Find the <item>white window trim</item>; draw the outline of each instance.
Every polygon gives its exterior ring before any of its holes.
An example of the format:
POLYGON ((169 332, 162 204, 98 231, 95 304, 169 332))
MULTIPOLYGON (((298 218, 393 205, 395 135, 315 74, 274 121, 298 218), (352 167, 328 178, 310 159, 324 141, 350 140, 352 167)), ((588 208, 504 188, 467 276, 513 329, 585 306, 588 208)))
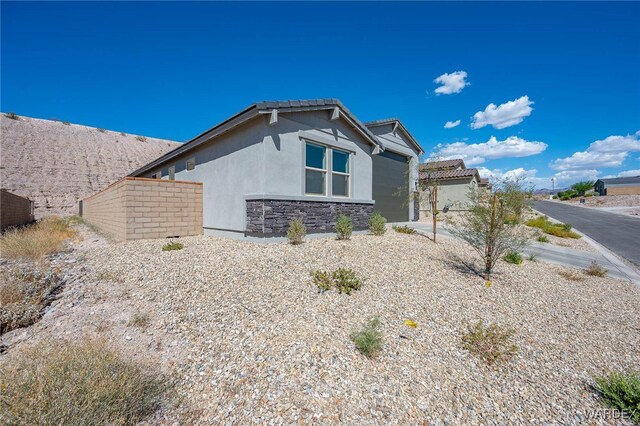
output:
POLYGON ((327 189, 328 181, 327 177, 329 170, 329 148, 326 146, 315 142, 305 141, 304 150, 304 169, 305 171, 303 179, 304 191, 305 195, 312 196, 317 196, 328 197, 328 187, 327 189), (325 155, 324 160, 325 168, 321 169, 307 166, 306 163, 306 145, 308 144, 313 145, 319 147, 325 148, 324 155, 325 155), (307 170, 322 172, 324 176, 324 185, 322 194, 315 193, 311 193, 307 192, 306 183, 306 174, 307 170))

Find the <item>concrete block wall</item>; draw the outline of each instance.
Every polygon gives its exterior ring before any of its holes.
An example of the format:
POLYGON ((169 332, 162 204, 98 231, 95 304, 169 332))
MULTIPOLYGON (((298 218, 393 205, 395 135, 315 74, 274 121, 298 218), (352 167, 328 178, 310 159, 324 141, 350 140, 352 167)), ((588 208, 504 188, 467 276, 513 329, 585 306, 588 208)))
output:
POLYGON ((201 235, 203 230, 202 215, 202 183, 127 177, 83 201, 83 217, 90 223, 94 224, 118 240, 128 240, 162 238, 197 235, 201 235))
POLYGON ((614 186, 606 188, 606 195, 640 195, 640 185, 636 186, 614 186))
POLYGON ((13 226, 18 226, 30 223, 34 221, 33 206, 33 202, 27 198, 19 196, 10 192, 5 189, 0 189, 0 231, 13 226))

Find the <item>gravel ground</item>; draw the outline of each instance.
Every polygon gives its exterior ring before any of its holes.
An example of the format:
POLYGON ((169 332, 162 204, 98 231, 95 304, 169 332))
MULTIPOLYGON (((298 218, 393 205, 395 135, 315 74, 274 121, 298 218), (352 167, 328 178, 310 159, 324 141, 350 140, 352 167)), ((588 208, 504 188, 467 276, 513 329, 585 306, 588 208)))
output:
MULTIPOLYGON (((86 258, 96 275, 119 278, 102 297, 115 297, 114 288, 128 288, 131 297, 103 303, 152 312, 152 329, 158 337, 174 343, 165 348, 162 360, 180 360, 172 365, 180 379, 178 390, 184 401, 178 408, 164 410, 151 422, 170 424, 188 415, 197 424, 339 424, 596 424, 627 423, 602 417, 601 406, 590 387, 593 374, 640 367, 640 288, 609 278, 586 277, 582 282, 571 282, 557 275, 563 268, 539 262, 526 262, 521 267, 500 262, 490 288, 461 264, 472 260, 462 243, 444 238, 436 245, 425 237, 388 232, 384 237, 360 235, 346 242, 320 238, 298 246, 282 244, 260 244, 203 237, 182 238, 183 251, 161 252, 164 240, 137 241, 87 249, 86 258), (461 348, 460 340, 467 324, 481 319, 515 329, 519 353, 512 361, 491 367, 461 348), (349 296, 332 292, 320 294, 311 282, 309 270, 334 268, 351 267, 367 281, 361 290, 349 296), (370 360, 359 354, 348 336, 376 314, 381 320, 386 345, 376 359, 370 360), (417 322, 417 329, 408 329, 402 322, 408 318, 417 322)), ((117 333, 118 341, 144 351, 135 334, 130 342, 117 333)))

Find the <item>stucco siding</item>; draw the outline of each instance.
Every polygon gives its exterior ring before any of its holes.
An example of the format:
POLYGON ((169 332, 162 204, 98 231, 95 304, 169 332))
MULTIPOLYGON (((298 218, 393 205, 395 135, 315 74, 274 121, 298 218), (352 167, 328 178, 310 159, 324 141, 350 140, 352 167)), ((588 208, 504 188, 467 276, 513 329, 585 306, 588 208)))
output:
MULTIPOLYGON (((450 210, 466 210, 468 206, 468 195, 470 190, 477 187, 476 177, 469 179, 454 179, 442 181, 439 183, 438 190, 438 210, 442 210, 447 204, 450 210)), ((431 210, 428 202, 428 194, 424 191, 422 191, 420 199, 420 210, 425 212, 431 210)))

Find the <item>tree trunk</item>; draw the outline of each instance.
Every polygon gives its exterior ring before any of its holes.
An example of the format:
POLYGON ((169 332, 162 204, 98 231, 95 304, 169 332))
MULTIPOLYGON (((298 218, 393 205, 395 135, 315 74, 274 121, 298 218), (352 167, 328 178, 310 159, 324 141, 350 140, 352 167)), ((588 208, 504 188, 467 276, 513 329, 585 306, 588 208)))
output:
POLYGON ((494 248, 494 235, 496 226, 497 204, 497 198, 495 194, 493 194, 491 202, 491 215, 489 232, 488 232, 486 244, 485 269, 486 275, 486 279, 489 280, 493 262, 494 248))
POLYGON ((433 238, 434 244, 436 241, 436 233, 437 211, 437 204, 438 206, 437 199, 437 186, 434 186, 433 191, 432 215, 433 223, 433 238))

